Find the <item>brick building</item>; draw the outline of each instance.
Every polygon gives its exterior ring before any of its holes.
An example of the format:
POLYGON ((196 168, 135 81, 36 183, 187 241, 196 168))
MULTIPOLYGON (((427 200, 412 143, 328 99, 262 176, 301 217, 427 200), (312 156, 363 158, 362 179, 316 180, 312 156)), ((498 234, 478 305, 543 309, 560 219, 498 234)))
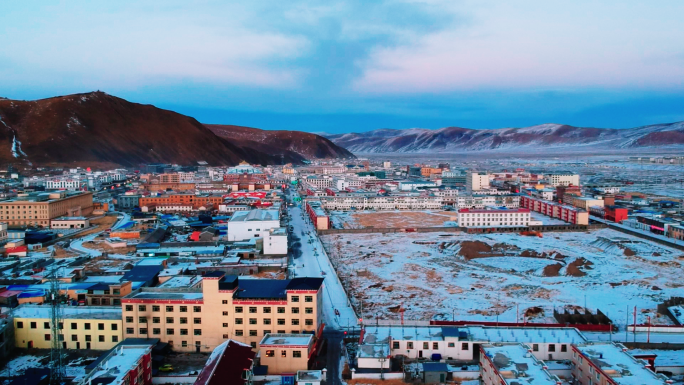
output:
POLYGON ((7 223, 9 227, 39 226, 47 227, 50 226, 50 220, 62 216, 86 216, 91 214, 93 209, 93 192, 77 192, 57 191, 55 192, 41 192, 25 194, 21 194, 14 198, 2 201, 0 201, 0 221, 7 223))

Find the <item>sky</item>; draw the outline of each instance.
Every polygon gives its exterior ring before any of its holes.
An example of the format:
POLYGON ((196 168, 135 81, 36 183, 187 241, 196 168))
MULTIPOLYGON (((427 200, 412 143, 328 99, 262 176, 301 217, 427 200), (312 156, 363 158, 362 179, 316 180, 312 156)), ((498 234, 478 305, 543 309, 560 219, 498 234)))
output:
POLYGON ((0 97, 29 100, 98 90, 139 103, 151 104, 195 117, 203 123, 232 124, 262 128, 334 133, 365 131, 380 128, 439 128, 449 126, 476 128, 520 127, 546 123, 561 123, 579 126, 622 128, 684 120, 684 1, 583 0, 567 1, 543 0, 507 1, 471 0, 377 1, 296 1, 76 1, 37 0, 4 2, 0 14, 0 97))

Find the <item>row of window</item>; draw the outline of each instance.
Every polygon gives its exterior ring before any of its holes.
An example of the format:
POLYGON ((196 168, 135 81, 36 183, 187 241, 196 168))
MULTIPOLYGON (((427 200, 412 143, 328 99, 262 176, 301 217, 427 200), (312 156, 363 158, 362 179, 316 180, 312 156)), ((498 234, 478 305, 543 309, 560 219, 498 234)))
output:
MULTIPOLYGON (((151 310, 154 312, 161 312, 161 305, 152 305, 151 310)), ((262 313, 267 314, 271 313, 272 309, 271 307, 266 306, 262 308, 262 313)), ((174 305, 165 305, 165 312, 174 312, 174 305)), ((244 307, 240 306, 236 306, 234 309, 235 313, 244 313, 244 307)), ((248 312, 252 314, 258 313, 258 307, 248 307, 248 312)), ((313 302, 313 296, 304 296, 304 302, 311 303, 313 302)), ((145 312, 147 311, 147 305, 138 305, 138 311, 145 312)), ((179 306, 179 313, 188 312, 188 306, 179 306)), ((134 311, 134 305, 125 305, 125 311, 134 311)), ((277 307, 277 313, 282 314, 286 312, 285 307, 277 307)), ((300 300, 299 296, 291 296, 291 302, 299 302, 300 300)), ((193 312, 201 312, 201 306, 193 306, 193 312)), ((313 308, 305 308, 305 312, 308 314, 313 314, 313 308)), ((291 312, 295 314, 299 313, 299 308, 292 308, 291 312)), ((223 300, 222 304, 228 304, 228 300, 223 300)))
MULTIPOLYGON (((167 313, 168 312, 174 312, 174 306, 168 304, 165 309, 167 313)), ((147 305, 138 305, 138 310, 143 312, 147 311, 147 305)), ((158 305, 152 305, 152 311, 157 312, 161 311, 161 307, 158 305)), ((179 312, 188 312, 188 306, 179 306, 179 312)), ((133 311, 134 308, 133 305, 125 305, 125 311, 133 311)), ((193 306, 193 312, 201 312, 202 306, 193 306)))
MULTIPOLYGON (((414 342, 409 340, 406 344, 406 350, 414 349, 414 342)), ((400 341, 393 341, 392 349, 401 349, 400 341)), ((430 346, 429 342, 422 342, 422 350, 429 350, 430 346)), ((469 350, 469 343, 461 343, 461 350, 465 351, 469 350)), ((439 350, 439 342, 432 342, 432 350, 439 350)), ((454 342, 448 342, 448 347, 452 348, 456 347, 454 342)))
MULTIPOLYGON (((16 328, 20 329, 24 328, 24 322, 19 320, 16 324, 16 328)), ((37 322, 29 322, 29 329, 37 329, 37 322)), ((70 330, 78 330, 78 323, 70 323, 70 330)), ((83 323, 83 330, 91 330, 91 323, 83 323)), ((105 330, 105 323, 97 323, 97 330, 105 330)), ((118 325, 115 323, 111 323, 110 327, 112 331, 118 330, 118 325)), ((50 329, 51 327, 49 322, 43 322, 43 329, 50 329)), ((59 322, 59 329, 64 329, 64 324, 59 322)))
MULTIPOLYGON (((295 358, 300 358, 302 357, 301 352, 300 350, 293 350, 292 353, 292 357, 295 358)), ((275 351, 273 350, 266 350, 265 356, 268 357, 275 357, 275 351)), ((287 351, 285 350, 281 350, 280 358, 286 358, 287 356, 287 351)))
MULTIPOLYGON (((152 328, 152 335, 161 335, 161 329, 159 328, 152 328)), ((148 328, 139 328, 139 334, 145 335, 148 334, 148 328)), ((202 335, 202 329, 193 329, 193 335, 198 336, 202 335)), ((126 334, 135 334, 135 328, 126 328, 126 334)), ((175 335, 175 329, 166 329, 166 335, 175 335)), ((189 329, 180 329, 180 335, 189 335, 189 329)))
MULTIPOLYGON (((106 342, 106 336, 102 335, 98 335, 98 342, 106 342)), ((119 342, 119 337, 115 335, 111 337, 111 342, 115 342, 113 343, 119 342)), ((78 342, 78 335, 74 334, 72 335, 71 336, 71 341, 76 342, 78 342)), ((92 336, 90 335, 85 335, 85 342, 92 342, 92 336)), ((45 334, 44 337, 45 341, 50 341, 51 339, 51 334, 45 334)), ((64 335, 60 333, 59 338, 60 341, 64 341, 64 335)))

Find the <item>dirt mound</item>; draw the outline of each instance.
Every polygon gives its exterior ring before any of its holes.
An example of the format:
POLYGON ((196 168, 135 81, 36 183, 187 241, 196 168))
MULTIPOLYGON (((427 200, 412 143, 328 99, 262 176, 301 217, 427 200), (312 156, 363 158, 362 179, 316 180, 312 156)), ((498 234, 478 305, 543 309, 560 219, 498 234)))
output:
POLYGON ((592 262, 587 260, 583 258, 579 258, 567 265, 566 275, 575 277, 579 277, 586 276, 586 272, 581 269, 591 268, 592 262))
POLYGON ((625 256, 635 256, 636 254, 636 252, 629 248, 625 247, 623 252, 625 256))
POLYGON ((492 251, 492 247, 485 243, 480 241, 462 241, 461 244, 461 248, 458 254, 462 256, 467 260, 481 257, 481 253, 489 253, 492 251))
POLYGON ((400 309, 401 309, 401 305, 395 305, 397 306, 388 307, 388 311, 392 312, 393 313, 399 313, 400 309))
POLYGON ((544 310, 542 308, 538 307, 532 307, 525 310, 525 317, 528 318, 535 317, 539 315, 543 315, 544 314, 544 310))
POLYGON ((547 265, 543 270, 543 276, 548 277, 555 277, 559 276, 559 273, 560 269, 564 266, 560 263, 554 263, 556 264, 547 265))

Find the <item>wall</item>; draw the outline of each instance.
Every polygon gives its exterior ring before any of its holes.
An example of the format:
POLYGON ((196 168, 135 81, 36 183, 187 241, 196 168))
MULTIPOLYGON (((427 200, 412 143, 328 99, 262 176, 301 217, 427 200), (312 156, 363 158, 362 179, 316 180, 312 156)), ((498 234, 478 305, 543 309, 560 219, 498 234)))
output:
MULTIPOLYGON (((87 349, 90 342, 90 349, 97 350, 105 350, 110 349, 123 340, 121 320, 77 319, 64 319, 62 332, 68 349, 87 349), (99 324, 103 324, 105 330, 99 330, 99 324), (90 324, 90 330, 85 329, 86 324, 90 324), (71 326, 73 324, 77 325, 75 329, 71 326), (104 341, 100 341, 100 337, 103 337, 104 341), (89 337, 92 341, 86 341, 89 337), (112 330, 114 326, 117 330, 112 330), (73 340, 75 335, 76 341, 73 340)), ((51 335, 51 328, 45 328, 45 324, 50 324, 50 319, 32 318, 15 318, 15 346, 19 348, 27 348, 29 341, 33 341, 33 348, 46 349, 51 348, 51 337, 46 341, 45 335, 51 335), (23 328, 17 328, 17 322, 23 322, 23 328), (36 323, 36 328, 31 328, 32 321, 36 323)))

